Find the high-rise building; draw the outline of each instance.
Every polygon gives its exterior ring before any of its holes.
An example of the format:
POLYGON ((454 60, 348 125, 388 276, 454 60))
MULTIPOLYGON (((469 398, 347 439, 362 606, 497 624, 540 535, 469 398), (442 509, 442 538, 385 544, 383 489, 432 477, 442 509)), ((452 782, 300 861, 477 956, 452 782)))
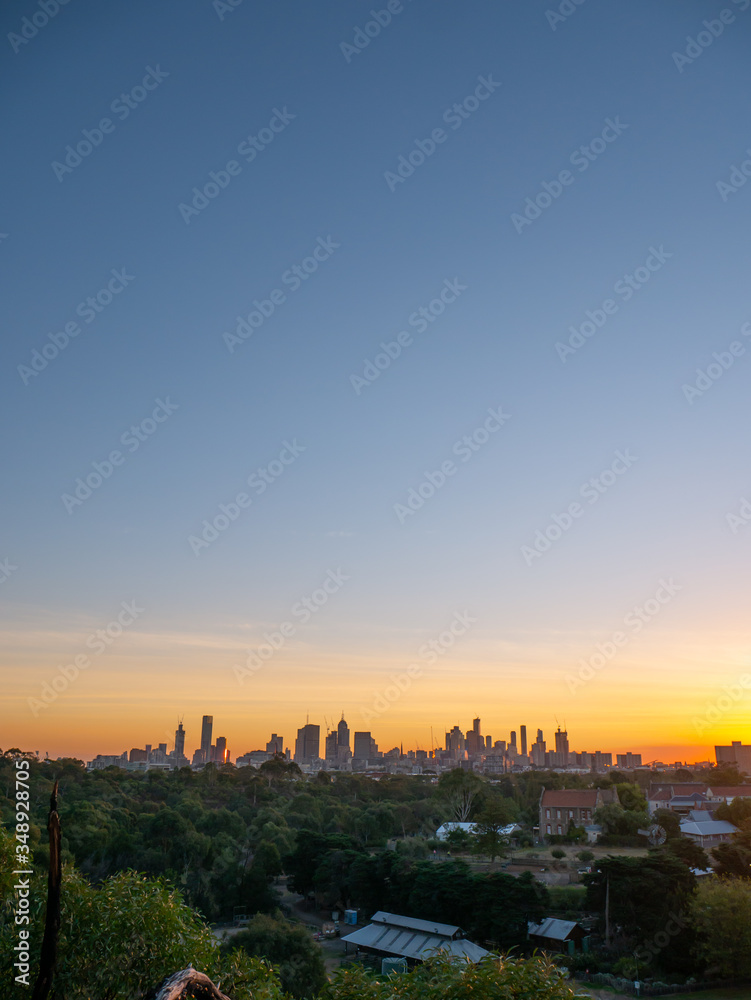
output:
POLYGON ((543 737, 543 731, 538 728, 536 741, 531 748, 531 757, 534 768, 542 768, 546 766, 546 743, 543 737))
POLYGON ((523 757, 527 755, 527 736, 526 725, 520 725, 520 734, 521 746, 520 751, 523 757))
POLYGON ((338 750, 338 734, 336 730, 332 730, 327 735, 325 741, 325 757, 326 761, 333 761, 337 760, 338 750))
POLYGON ((213 716, 204 715, 202 719, 201 740, 200 748, 203 754, 203 759, 206 763, 211 760, 212 732, 213 732, 213 716))
POLYGON ((751 745, 743 745, 741 741, 731 741, 731 746, 715 746, 716 761, 718 765, 725 764, 736 764, 741 773, 747 773, 751 774, 751 745))
POLYGON ((176 731, 175 732, 175 750, 174 752, 175 758, 184 758, 185 736, 185 732, 183 728, 182 722, 180 722, 176 731))
POLYGON ((510 733, 509 748, 514 747, 516 750, 517 744, 517 736, 516 731, 511 731, 510 733))
POLYGON ((489 734, 485 738, 485 746, 487 750, 492 749, 493 744, 492 742, 492 738, 489 734))
POLYGON ((276 734, 272 733, 270 741, 266 745, 266 751, 270 753, 284 753, 284 741, 283 736, 279 736, 276 734))
POLYGON ((320 726, 308 723, 298 731, 295 745, 294 760, 298 763, 303 763, 310 764, 319 759, 320 739, 320 726))
POLYGON ((642 758, 641 754, 635 754, 631 752, 628 752, 624 754, 616 754, 617 768, 631 769, 642 766, 642 758))
POLYGON ((218 737, 214 748, 213 759, 216 763, 222 764, 228 762, 229 756, 226 745, 226 737, 218 737))
POLYGON ((370 758, 371 754, 371 746, 372 738, 370 732, 354 732, 353 757, 358 760, 366 760, 370 758))
POLYGON ((569 745, 567 731, 562 731, 559 726, 555 734, 555 744, 556 762, 558 766, 563 767, 568 766, 569 760, 569 745))
POLYGON ((457 724, 451 731, 446 733, 446 749, 454 759, 464 759, 465 753, 465 737, 457 724))
POLYGON ((344 718, 344 714, 342 712, 342 717, 337 728, 337 741, 338 747, 342 748, 343 747, 349 749, 350 743, 350 730, 344 718))

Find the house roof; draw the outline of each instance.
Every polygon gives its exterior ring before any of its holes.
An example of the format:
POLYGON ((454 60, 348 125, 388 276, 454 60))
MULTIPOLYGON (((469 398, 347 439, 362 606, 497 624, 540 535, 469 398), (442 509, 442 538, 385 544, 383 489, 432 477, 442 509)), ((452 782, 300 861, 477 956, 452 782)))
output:
POLYGON ((555 918, 546 918, 541 924, 537 925, 530 922, 528 926, 529 935, 555 940, 563 941, 567 940, 572 931, 579 926, 576 922, 557 919, 555 918))
POLYGON ((685 821, 680 823, 680 830, 682 834, 705 837, 736 833, 738 828, 726 821, 707 820, 701 822, 685 821))
POLYGON ((665 790, 669 793, 667 797, 678 795, 689 795, 695 792, 703 793, 706 788, 705 784, 701 782, 685 782, 681 783, 663 782, 654 782, 650 784, 647 798, 653 800, 659 797, 657 793, 665 790))
POLYGON ((541 805, 545 807, 586 808, 595 809, 598 804, 598 793, 604 790, 596 789, 571 789, 551 790, 545 789, 542 794, 541 805))
POLYGON ((476 962, 489 954, 487 950, 459 936, 462 932, 458 926, 438 923, 405 916, 378 911, 369 925, 345 936, 342 941, 389 954, 419 960, 424 960, 440 952, 476 962))
POLYGON ((737 786, 725 786, 713 785, 708 789, 708 793, 715 797, 751 797, 751 785, 737 786))

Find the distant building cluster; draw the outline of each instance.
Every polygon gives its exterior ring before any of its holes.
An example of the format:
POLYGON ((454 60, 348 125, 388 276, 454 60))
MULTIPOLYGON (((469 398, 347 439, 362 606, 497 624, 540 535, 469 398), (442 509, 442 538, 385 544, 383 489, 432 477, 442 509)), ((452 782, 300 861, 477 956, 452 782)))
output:
MULTIPOLYGON (((273 732, 264 749, 249 750, 232 761, 225 736, 213 737, 213 715, 202 716, 200 743, 190 758, 185 754, 186 734, 181 720, 175 732, 172 750, 164 743, 131 749, 119 755, 99 755, 87 765, 92 770, 114 765, 131 770, 170 769, 190 766, 198 770, 209 763, 257 767, 276 756, 295 762, 304 772, 327 770, 421 773, 425 770, 436 772, 458 767, 477 770, 490 775, 522 771, 527 769, 606 773, 614 767, 623 772, 643 767, 683 766, 680 761, 667 765, 655 760, 643 765, 641 754, 629 752, 615 754, 600 750, 571 750, 568 732, 559 726, 553 734, 553 746, 549 749, 542 729, 537 729, 534 742, 529 743, 526 724, 510 731, 508 739, 495 740, 482 732, 480 717, 473 720, 471 729, 464 731, 457 725, 445 732, 442 748, 431 735, 431 746, 405 750, 403 744, 382 752, 370 731, 351 731, 343 713, 339 722, 326 727, 323 736, 321 726, 307 721, 297 732, 292 749, 285 745, 284 737, 273 732)), ((736 764, 740 771, 751 773, 751 747, 735 741, 729 746, 715 748, 718 764, 736 764)))

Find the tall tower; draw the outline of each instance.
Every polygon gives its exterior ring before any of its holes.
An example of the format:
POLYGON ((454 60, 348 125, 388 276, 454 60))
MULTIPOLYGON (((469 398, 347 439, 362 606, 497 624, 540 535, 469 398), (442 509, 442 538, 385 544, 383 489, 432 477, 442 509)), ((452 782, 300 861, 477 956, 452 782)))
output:
POLYGON ((349 749, 350 745, 350 730, 344 718, 344 715, 342 711, 342 717, 337 728, 337 741, 338 747, 344 747, 349 749))
POLYGON ((527 738, 526 725, 520 725, 520 734, 521 746, 520 751, 522 756, 527 756, 527 738))
POLYGON ((175 732, 175 758, 184 758, 185 732, 183 728, 182 721, 180 721, 177 729, 175 732))
POLYGON ((203 755, 203 759, 206 763, 211 760, 212 733, 213 731, 213 716, 204 715, 202 719, 201 740, 201 750, 203 755))
POLYGON ((567 767, 569 760, 569 747, 567 731, 562 731, 559 726, 555 734, 555 739, 556 755, 558 755, 560 766, 567 767))

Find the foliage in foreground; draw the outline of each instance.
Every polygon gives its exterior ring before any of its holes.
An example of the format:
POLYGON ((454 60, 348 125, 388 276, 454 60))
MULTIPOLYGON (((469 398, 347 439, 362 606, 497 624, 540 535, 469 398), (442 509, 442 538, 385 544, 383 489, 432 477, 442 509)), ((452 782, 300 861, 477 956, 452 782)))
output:
POLYGON ((374 976, 358 965, 339 971, 320 995, 320 1000, 479 1000, 572 1000, 577 994, 569 987, 560 970, 546 958, 536 956, 531 959, 518 959, 506 957, 491 957, 475 965, 446 958, 436 958, 417 966, 411 973, 383 978, 374 976))
MULTIPOLYGON (((281 1000, 284 996, 275 973, 262 961, 243 952, 222 953, 208 926, 185 903, 180 894, 161 879, 147 879, 136 872, 125 872, 109 878, 98 889, 92 886, 76 871, 66 868, 63 874, 61 921, 57 965, 52 996, 57 1000, 138 1000, 167 976, 191 964, 217 982, 221 981, 225 991, 236 1000, 281 1000)), ((28 1000, 30 987, 15 982, 14 953, 19 928, 14 923, 15 902, 11 884, 3 879, 0 903, 0 979, 3 983, 3 1000, 28 1000)), ((40 874, 32 879, 31 937, 30 942, 31 985, 38 970, 47 882, 40 874)), ((10 838, 0 829, 0 858, 7 858, 10 838)))
POLYGON ((322 953, 306 928, 300 925, 291 925, 285 921, 258 914, 249 923, 246 929, 233 936, 224 948, 227 952, 239 948, 248 955, 265 959, 274 965, 278 972, 283 989, 296 998, 309 997, 319 992, 327 982, 322 953))

